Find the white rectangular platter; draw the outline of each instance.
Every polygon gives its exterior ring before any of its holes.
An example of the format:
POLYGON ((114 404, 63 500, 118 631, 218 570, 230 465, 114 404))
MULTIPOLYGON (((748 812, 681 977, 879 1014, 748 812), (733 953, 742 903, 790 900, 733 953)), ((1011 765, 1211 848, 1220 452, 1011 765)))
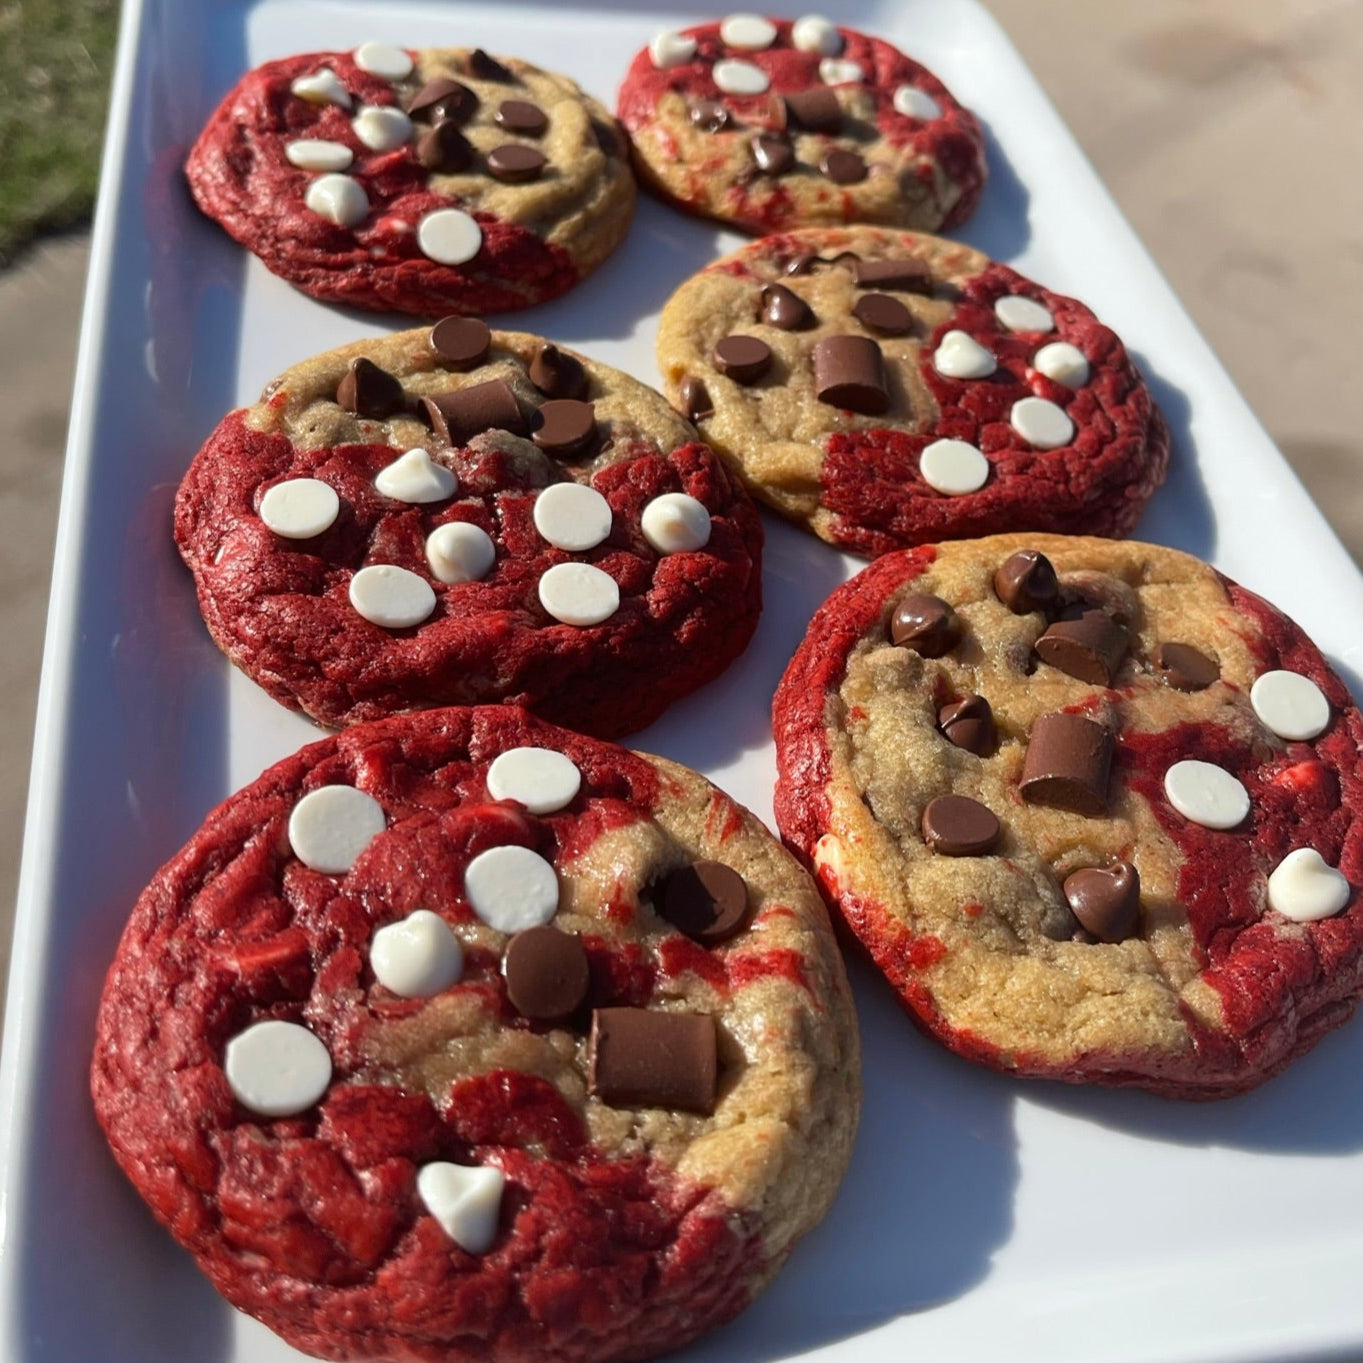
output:
MULTIPOLYGON (((127 0, 73 407, 0 1082, 0 1356, 15 1363, 280 1363, 299 1355, 221 1302, 140 1204, 105 1150, 90 1108, 85 1077, 100 983, 136 893, 220 799, 316 732, 233 672, 209 641, 169 535, 173 491, 191 455, 218 419, 292 361, 395 324, 318 305, 274 278, 193 210, 179 172, 185 150, 220 97, 245 69, 270 57, 380 38, 415 46, 477 44, 567 72, 608 103, 632 53, 657 31, 714 13, 656 5, 404 2, 127 0)), ((866 1110, 851 1172, 829 1220, 808 1238, 776 1285, 740 1321, 688 1351, 710 1363, 763 1363, 815 1354, 832 1362, 1194 1363, 1363 1358, 1363 1025, 1343 1030, 1259 1093, 1221 1105, 1176 1105, 1137 1095, 1011 1082, 945 1055, 909 1028, 880 982, 854 968, 866 1056, 866 1110)), ((1357 694, 1363 663, 1363 581, 1182 310, 1000 30, 975 0, 862 0, 837 7, 839 20, 886 35, 929 64, 991 129, 991 180, 967 240, 1093 306, 1136 351, 1175 432, 1175 463, 1138 533, 1201 555, 1294 614, 1339 665, 1357 694)), ((858 565, 769 520, 766 611, 755 644, 726 676, 632 742, 699 767, 769 821, 774 768, 767 707, 776 682, 818 601, 858 565)), ((627 243, 596 277, 567 298, 513 320, 653 381, 656 315, 673 286, 738 239, 645 201, 627 243)))

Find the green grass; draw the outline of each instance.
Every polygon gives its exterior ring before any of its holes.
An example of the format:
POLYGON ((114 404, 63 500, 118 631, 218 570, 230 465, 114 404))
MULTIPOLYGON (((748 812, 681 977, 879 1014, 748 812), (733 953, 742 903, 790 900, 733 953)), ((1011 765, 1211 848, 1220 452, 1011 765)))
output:
POLYGON ((118 0, 0 0, 0 265, 9 264, 23 245, 39 231, 75 225, 88 219, 94 202, 118 15, 118 0))

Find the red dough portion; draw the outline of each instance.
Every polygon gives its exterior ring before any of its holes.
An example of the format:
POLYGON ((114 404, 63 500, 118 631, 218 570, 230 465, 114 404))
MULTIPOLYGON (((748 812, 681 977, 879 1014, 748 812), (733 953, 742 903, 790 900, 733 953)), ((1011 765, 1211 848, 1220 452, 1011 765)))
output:
POLYGON ((531 516, 537 488, 526 484, 512 459, 497 449, 473 448, 454 452, 459 494, 435 507, 395 503, 374 490, 373 479, 396 453, 388 444, 299 449, 282 435, 254 432, 236 412, 222 422, 191 465, 176 500, 176 541, 195 575, 202 612, 218 645, 276 698, 337 727, 418 707, 506 700, 528 706, 543 717, 606 738, 642 729, 676 699, 717 676, 747 646, 760 614, 761 523, 749 499, 706 445, 690 444, 662 456, 647 445, 596 474, 592 485, 610 502, 614 524, 608 540, 582 555, 555 549, 537 533, 531 516), (395 563, 426 575, 424 539, 438 524, 458 520, 476 523, 498 544, 498 562, 482 581, 448 585, 432 580, 437 602, 433 615, 414 629, 388 630, 363 619, 349 603, 353 572, 370 563, 395 563), (603 624, 585 628, 558 623, 540 605, 537 586, 544 571, 558 562, 586 560, 610 574, 621 590, 621 607, 603 624), (310 541, 281 541, 258 518, 259 499, 275 482, 299 477, 321 477, 339 493, 343 511, 330 530, 310 541), (711 515, 711 538, 702 552, 659 555, 643 538, 639 519, 646 503, 666 492, 684 492, 702 501, 711 515))
POLYGON ((1167 472, 1170 450, 1167 426, 1118 337, 1079 302, 1047 289, 996 263, 963 284, 957 309, 923 345, 919 368, 941 411, 933 430, 917 434, 882 429, 830 436, 821 475, 821 501, 835 516, 831 537, 841 546, 869 556, 944 538, 970 538, 1025 528, 1117 538, 1129 533, 1167 472), (1056 326, 1043 342, 1066 341, 1081 349, 1091 366, 1089 382, 1073 391, 1029 367, 1039 343, 1036 333, 1012 334, 998 322, 992 309, 997 298, 1023 295, 1050 309, 1056 326), (989 480, 976 492, 946 497, 928 485, 918 467, 922 449, 938 439, 960 439, 980 448, 991 466, 989 480), (1026 397, 1044 398, 1064 408, 1076 427, 1073 441, 1055 450, 1036 449, 1013 430, 1008 417, 1014 403, 1026 397), (962 380, 940 376, 931 359, 943 335, 950 330, 965 331, 997 356, 997 370, 986 379, 962 380))
POLYGON ((372 152, 355 136, 349 111, 330 104, 314 105, 291 94, 292 81, 325 65, 365 105, 396 106, 392 84, 359 68, 348 51, 297 55, 265 64, 246 74, 217 108, 189 155, 185 171, 197 205, 272 271, 319 299, 356 307, 424 315, 497 312, 545 301, 570 289, 582 274, 569 255, 525 228, 475 212, 484 239, 478 255, 462 266, 443 265, 422 254, 415 239, 419 219, 436 209, 462 206, 457 199, 432 193, 411 144, 386 152, 372 152), (304 195, 316 175, 291 165, 285 154, 286 143, 302 137, 342 143, 356 156, 347 173, 361 183, 374 211, 355 228, 337 226, 305 207, 304 195))

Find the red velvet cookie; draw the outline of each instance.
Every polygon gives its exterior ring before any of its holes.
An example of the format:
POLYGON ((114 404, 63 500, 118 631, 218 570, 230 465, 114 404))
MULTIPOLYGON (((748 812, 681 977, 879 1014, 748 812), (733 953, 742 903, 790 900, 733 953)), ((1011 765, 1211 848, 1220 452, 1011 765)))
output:
POLYGON ((885 42, 811 15, 792 22, 737 13, 720 22, 660 34, 634 60, 619 91, 618 112, 634 143, 639 171, 651 188, 680 206, 756 233, 857 221, 930 230, 959 226, 975 210, 986 175, 980 125, 932 73, 885 42))
POLYGON ((459 318, 342 348, 298 364, 269 385, 258 404, 226 416, 194 460, 176 497, 176 541, 196 580, 201 610, 215 640, 231 659, 279 700, 335 727, 423 706, 510 700, 581 731, 612 737, 645 727, 673 701, 718 675, 748 644, 761 608, 761 526, 755 509, 718 459, 656 392, 615 370, 525 334, 492 332, 478 319, 459 318))
POLYGON ((755 496, 838 547, 869 555, 939 540, 1026 529, 1119 536, 1130 532, 1168 468, 1169 440, 1166 425, 1118 337, 1079 302, 1051 291, 966 246, 925 235, 858 227, 785 233, 752 243, 695 275, 678 289, 663 310, 657 354, 668 396, 736 467, 755 496))
POLYGON ((1235 1095, 1269 1078, 1351 1016, 1363 991, 1363 717, 1313 644, 1279 611, 1187 554, 1137 543, 1020 534, 924 547, 883 557, 831 596, 814 618, 774 700, 780 780, 775 809, 782 830, 921 1027, 960 1055, 1011 1074, 1144 1088, 1169 1097, 1204 1099, 1235 1095))
POLYGON ((320 52, 269 62, 247 74, 223 100, 189 155, 186 171, 197 205, 274 272, 314 297, 357 307, 428 315, 493 312, 529 306, 564 293, 605 259, 627 232, 636 194, 622 135, 607 111, 569 80, 514 58, 494 58, 478 49, 407 50, 370 42, 351 52, 320 52))
POLYGON ((604 1363, 670 1351, 737 1314, 780 1268, 797 1239, 824 1215, 849 1157, 861 1095, 856 1025, 843 968, 816 887, 759 822, 692 771, 547 726, 508 706, 426 712, 353 729, 303 749, 220 806, 138 900, 104 988, 92 1072, 94 1107, 119 1163, 154 1212, 226 1297, 311 1355, 456 1363, 604 1363))

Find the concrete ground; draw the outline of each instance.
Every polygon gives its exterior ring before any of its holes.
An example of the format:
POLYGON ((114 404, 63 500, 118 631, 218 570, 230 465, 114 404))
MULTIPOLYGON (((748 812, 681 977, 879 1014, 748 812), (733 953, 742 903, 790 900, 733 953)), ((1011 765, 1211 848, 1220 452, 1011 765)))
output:
MULTIPOLYGON (((1363 115, 1356 55, 1363 47, 1363 0, 1147 0, 1139 6, 1078 3, 1074 0, 992 0, 992 7, 1054 99, 1100 173, 1269 430, 1293 463, 1353 553, 1363 563, 1363 478, 1358 477, 1363 406, 1353 370, 1363 273, 1363 178, 1351 173, 1358 159, 1354 131, 1363 115)), ((77 237, 46 241, 0 279, 0 406, 11 435, 0 459, 0 656, 0 761, 9 778, 0 788, 0 953, 7 953, 8 933, 2 925, 14 895, 64 431, 87 245, 77 237)))

